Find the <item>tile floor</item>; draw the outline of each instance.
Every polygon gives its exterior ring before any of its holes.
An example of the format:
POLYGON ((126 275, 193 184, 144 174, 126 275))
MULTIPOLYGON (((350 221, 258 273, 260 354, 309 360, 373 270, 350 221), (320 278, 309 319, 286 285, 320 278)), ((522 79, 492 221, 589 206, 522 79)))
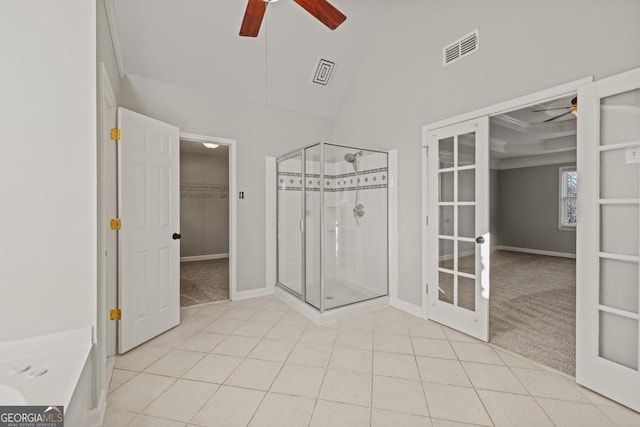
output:
POLYGON ((486 426, 640 426, 640 415, 579 386, 570 379, 524 359, 496 349, 432 322, 422 320, 390 307, 323 326, 313 324, 273 296, 235 302, 226 302, 183 308, 181 325, 117 359, 110 388, 104 426, 158 427, 189 426, 346 426, 422 426, 447 427, 477 425, 486 426))

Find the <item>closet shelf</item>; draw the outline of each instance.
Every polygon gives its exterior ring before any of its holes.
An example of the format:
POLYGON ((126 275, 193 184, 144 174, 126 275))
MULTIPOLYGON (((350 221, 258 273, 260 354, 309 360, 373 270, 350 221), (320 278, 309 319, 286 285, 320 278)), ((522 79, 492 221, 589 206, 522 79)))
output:
POLYGON ((184 183, 186 184, 180 184, 180 198, 212 198, 223 199, 228 197, 228 185, 222 184, 184 183))

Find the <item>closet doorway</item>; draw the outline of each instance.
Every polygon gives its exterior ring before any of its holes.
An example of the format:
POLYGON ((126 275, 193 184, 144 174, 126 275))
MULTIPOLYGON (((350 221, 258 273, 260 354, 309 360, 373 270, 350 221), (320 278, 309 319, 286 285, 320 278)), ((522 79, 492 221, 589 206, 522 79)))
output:
POLYGON ((230 158, 230 146, 218 141, 214 141, 197 136, 181 134, 180 145, 180 303, 182 307, 230 299, 230 245, 231 241, 230 188, 231 165, 230 158))

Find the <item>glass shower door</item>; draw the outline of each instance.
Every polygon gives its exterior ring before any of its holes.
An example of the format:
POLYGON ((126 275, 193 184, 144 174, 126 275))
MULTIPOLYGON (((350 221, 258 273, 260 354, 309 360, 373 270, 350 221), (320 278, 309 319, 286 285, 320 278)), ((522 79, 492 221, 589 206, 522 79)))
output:
POLYGON ((303 296, 303 239, 302 224, 303 204, 303 188, 302 153, 297 153, 277 161, 277 249, 278 253, 277 276, 278 284, 299 296, 303 296))

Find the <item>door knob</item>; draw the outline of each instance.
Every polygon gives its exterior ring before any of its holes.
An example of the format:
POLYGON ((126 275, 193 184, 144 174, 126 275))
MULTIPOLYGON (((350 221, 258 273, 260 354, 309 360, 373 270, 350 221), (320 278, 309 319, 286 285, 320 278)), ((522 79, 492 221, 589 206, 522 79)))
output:
POLYGON ((485 241, 484 237, 480 236, 475 239, 476 243, 481 244, 483 244, 485 241))
POLYGON ((172 236, 174 240, 178 240, 181 239, 181 234, 177 233, 173 233, 173 236, 172 236))

